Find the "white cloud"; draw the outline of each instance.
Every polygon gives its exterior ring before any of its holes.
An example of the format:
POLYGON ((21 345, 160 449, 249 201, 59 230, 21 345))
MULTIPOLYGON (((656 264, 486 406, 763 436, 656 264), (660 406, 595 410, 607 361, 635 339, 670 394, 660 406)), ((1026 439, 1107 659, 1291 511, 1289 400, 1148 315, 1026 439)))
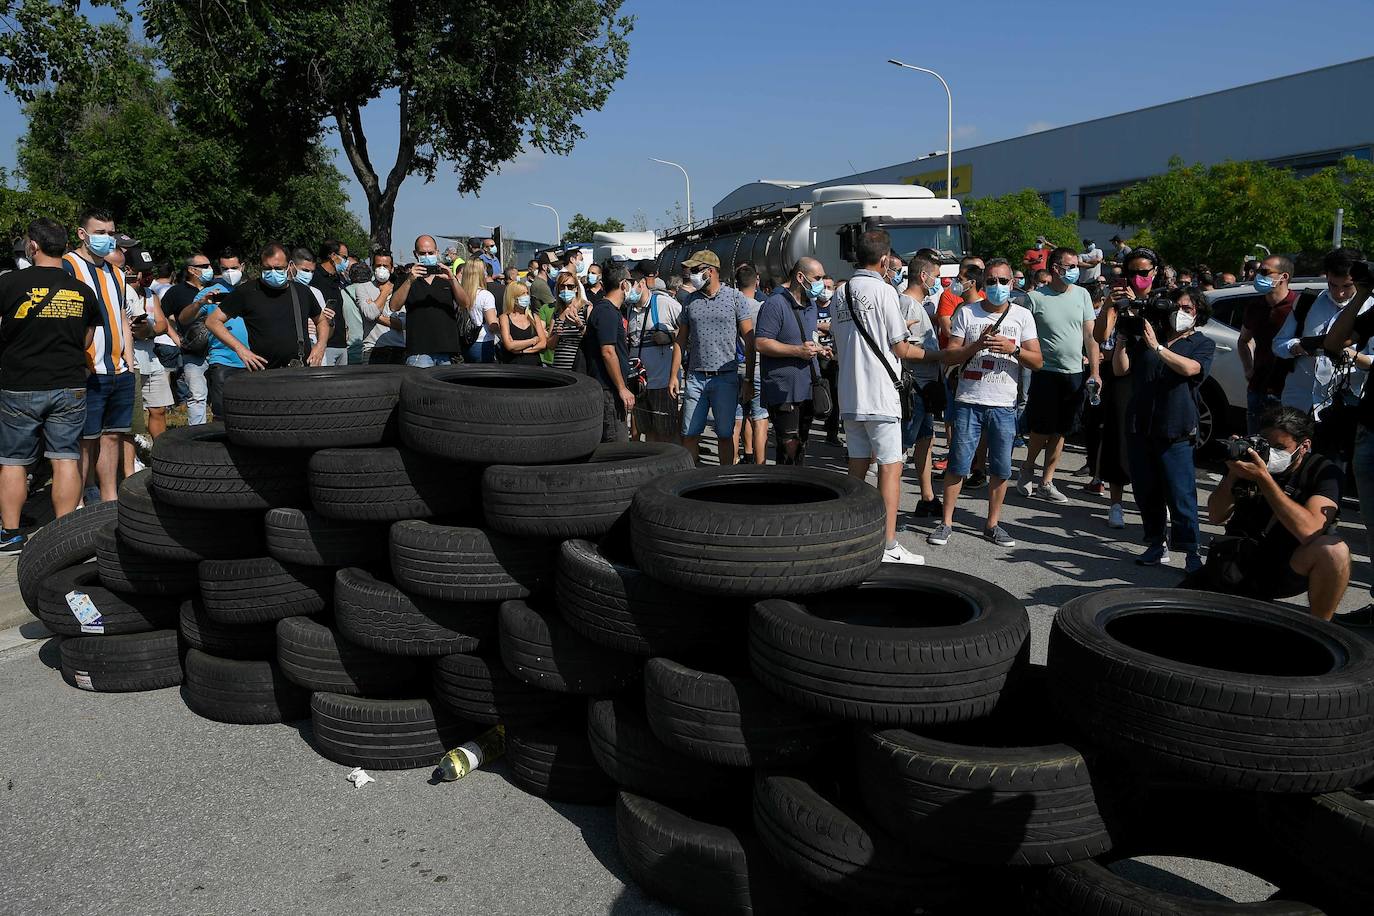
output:
POLYGON ((514 159, 500 167, 500 173, 507 176, 514 175, 530 174, 538 170, 542 165, 546 157, 545 153, 537 149, 527 148, 521 151, 514 159))
POLYGON ((1036 133, 1051 129, 1056 126, 1048 121, 1041 120, 1032 122, 1026 126, 1025 133, 1036 133))

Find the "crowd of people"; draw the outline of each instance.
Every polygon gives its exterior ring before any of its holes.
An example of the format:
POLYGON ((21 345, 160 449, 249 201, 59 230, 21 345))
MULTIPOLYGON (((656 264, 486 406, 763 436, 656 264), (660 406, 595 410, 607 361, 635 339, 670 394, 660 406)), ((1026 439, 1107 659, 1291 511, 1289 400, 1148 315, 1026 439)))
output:
POLYGON ((858 238, 853 275, 839 284, 816 258, 801 258, 786 277, 767 277, 745 263, 726 276, 715 252, 697 251, 671 276, 660 277, 654 261, 592 263, 580 246, 546 252, 520 268, 502 265, 493 239, 470 238, 465 256, 423 234, 401 258, 381 248, 360 263, 338 239, 312 247, 268 244, 247 264, 239 251, 194 252, 178 265, 157 261, 102 210, 82 213, 72 246, 67 226, 36 219, 16 252, 19 268, 0 277, 0 552, 17 552, 30 466, 43 454, 52 464, 55 513, 114 497, 118 481, 138 466, 131 436, 136 393, 154 439, 180 404, 191 426, 221 415, 224 383, 236 374, 291 366, 504 364, 582 371, 603 387, 603 441, 678 442, 696 457, 713 450, 719 465, 769 460, 782 464, 804 465, 813 428, 847 452, 849 474, 864 479, 873 468, 887 510, 885 562, 924 563, 897 540, 902 480, 908 464, 920 495, 906 527, 940 548, 956 537, 955 509, 965 491, 987 487, 987 513, 977 532, 996 548, 1017 544, 1001 515, 1008 493, 1053 504, 1071 503, 1060 467, 1068 438, 1083 437, 1087 491, 1109 493, 1108 527, 1125 528, 1124 491, 1130 486, 1142 521, 1140 565, 1168 565, 1180 554, 1186 585, 1276 598, 1308 593, 1312 613, 1330 619, 1350 581, 1350 551, 1334 532, 1347 466, 1359 486, 1363 511, 1374 512, 1374 407, 1359 388, 1374 356, 1368 268, 1360 252, 1338 248, 1325 257, 1326 291, 1303 303, 1290 288, 1294 266, 1284 255, 1246 263, 1241 274, 1263 298, 1244 318, 1238 355, 1249 381, 1249 439, 1231 448, 1226 475, 1206 506, 1210 521, 1228 527, 1203 558, 1195 467, 1200 389, 1219 354, 1206 333, 1209 288, 1238 278, 1201 267, 1176 271, 1151 250, 1114 238, 1108 254, 1085 238, 1081 250, 1039 240, 1018 259, 963 257, 954 278, 942 278, 940 253, 927 249, 901 257, 881 229, 858 238), (933 447, 942 428, 944 455, 933 447))

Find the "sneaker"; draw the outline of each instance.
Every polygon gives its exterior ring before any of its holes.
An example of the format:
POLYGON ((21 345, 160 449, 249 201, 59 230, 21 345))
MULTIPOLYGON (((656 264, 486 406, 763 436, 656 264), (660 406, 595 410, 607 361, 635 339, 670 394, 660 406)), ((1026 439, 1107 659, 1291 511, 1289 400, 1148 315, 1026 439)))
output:
POLYGON ((26 537, 16 532, 6 532, 0 531, 0 555, 17 555, 22 552, 26 543, 26 537))
POLYGON ((984 470, 978 469, 971 472, 966 481, 966 487, 973 489, 979 489, 988 485, 988 477, 984 470))
POLYGON ((97 504, 101 502, 101 492, 98 486, 87 486, 83 492, 83 501, 84 505, 89 506, 97 504))
POLYGON ((1084 488, 1087 492, 1100 495, 1105 491, 1105 485, 1101 480, 1095 479, 1084 485, 1084 488))
POLYGON ((1047 500, 1059 504, 1068 504, 1070 501, 1068 497, 1060 491, 1052 484, 1043 484, 1035 488, 1034 494, 1036 498, 1047 500))
POLYGON ((1170 564, 1170 557, 1166 545, 1156 545, 1147 549, 1144 553, 1137 557, 1135 561, 1137 565, 1147 566, 1166 565, 1170 564))
POLYGON ((1023 470, 1018 476, 1015 486, 1016 491, 1025 498, 1031 498, 1034 494, 1036 489, 1033 482, 1033 471, 1028 474, 1023 470))
POLYGON ((947 544, 952 534, 952 526, 941 523, 927 535, 927 543, 934 546, 943 546, 947 544))
POLYGON ((1332 619, 1334 623, 1350 626, 1365 627, 1374 626, 1374 604, 1370 604, 1356 611, 1334 615, 1332 619))
POLYGON ((1205 566, 1202 558, 1198 552, 1195 550, 1186 554, 1185 561, 1184 570, 1186 574, 1192 574, 1199 571, 1205 566))
POLYGON ((1011 547, 1015 546, 1017 542, 999 525, 990 529, 986 529, 983 533, 983 537, 997 546, 1002 547, 1011 547))
POLYGON ((925 565, 923 556, 912 553, 899 543, 890 548, 886 548, 881 562, 908 565, 925 565))
POLYGON ((1110 506, 1108 520, 1108 527, 1114 529, 1125 529, 1124 513, 1123 506, 1119 503, 1115 503, 1110 506))
POLYGON ((932 468, 937 471, 942 472, 946 470, 948 462, 948 458, 945 457, 932 460, 932 468))
POLYGON ((937 496, 929 500, 919 500, 914 515, 920 518, 943 518, 943 508, 941 500, 937 496))

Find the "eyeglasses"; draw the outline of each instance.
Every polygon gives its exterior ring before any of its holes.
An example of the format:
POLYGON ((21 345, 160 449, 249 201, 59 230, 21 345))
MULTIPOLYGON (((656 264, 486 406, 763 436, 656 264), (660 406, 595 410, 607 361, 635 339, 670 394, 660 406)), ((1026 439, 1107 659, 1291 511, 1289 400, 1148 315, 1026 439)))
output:
POLYGON ((986 277, 986 284, 1005 285, 1010 285, 1012 282, 1012 278, 1002 277, 986 277))

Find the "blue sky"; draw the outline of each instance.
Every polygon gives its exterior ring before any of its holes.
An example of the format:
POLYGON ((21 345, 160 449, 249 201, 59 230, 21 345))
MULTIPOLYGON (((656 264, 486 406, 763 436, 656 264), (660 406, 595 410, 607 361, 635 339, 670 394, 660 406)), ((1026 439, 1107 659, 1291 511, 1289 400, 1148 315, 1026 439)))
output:
MULTIPOLYGON (((649 161, 650 156, 681 162, 691 174, 693 205, 699 218, 738 185, 762 178, 819 180, 912 159, 945 145, 945 98, 936 79, 885 64, 891 56, 940 71, 954 95, 955 149, 1368 56, 1369 0, 1314 0, 1297 8, 1290 2, 1205 3, 1158 0, 1151 4, 1036 3, 1034 24, 1023 1, 981 0, 939 12, 908 0, 839 3, 832 0, 699 0, 693 3, 628 0, 623 11, 637 16, 627 74, 603 109, 580 119, 588 136, 567 158, 529 151, 489 179, 479 195, 458 196, 451 171, 441 171, 432 185, 410 177, 399 194, 394 247, 404 250, 418 233, 481 232, 481 224, 500 224, 517 237, 545 241, 554 235, 553 215, 528 203, 540 201, 557 207, 564 225, 575 212, 630 221, 642 210, 651 229, 672 223, 666 212, 685 200, 681 172, 649 161)), ((364 111, 373 159, 384 172, 395 153, 396 105, 381 98, 364 111)), ((0 96, 0 135, 17 138, 25 128, 15 101, 0 96)), ((1237 112, 1236 118, 1269 117, 1278 129, 1301 130, 1302 112, 1237 112)), ((366 223, 362 193, 340 153, 355 210, 366 223)), ((13 166, 14 142, 0 151, 0 163, 13 166)), ((1355 99, 1369 87, 1351 87, 1355 99)))

